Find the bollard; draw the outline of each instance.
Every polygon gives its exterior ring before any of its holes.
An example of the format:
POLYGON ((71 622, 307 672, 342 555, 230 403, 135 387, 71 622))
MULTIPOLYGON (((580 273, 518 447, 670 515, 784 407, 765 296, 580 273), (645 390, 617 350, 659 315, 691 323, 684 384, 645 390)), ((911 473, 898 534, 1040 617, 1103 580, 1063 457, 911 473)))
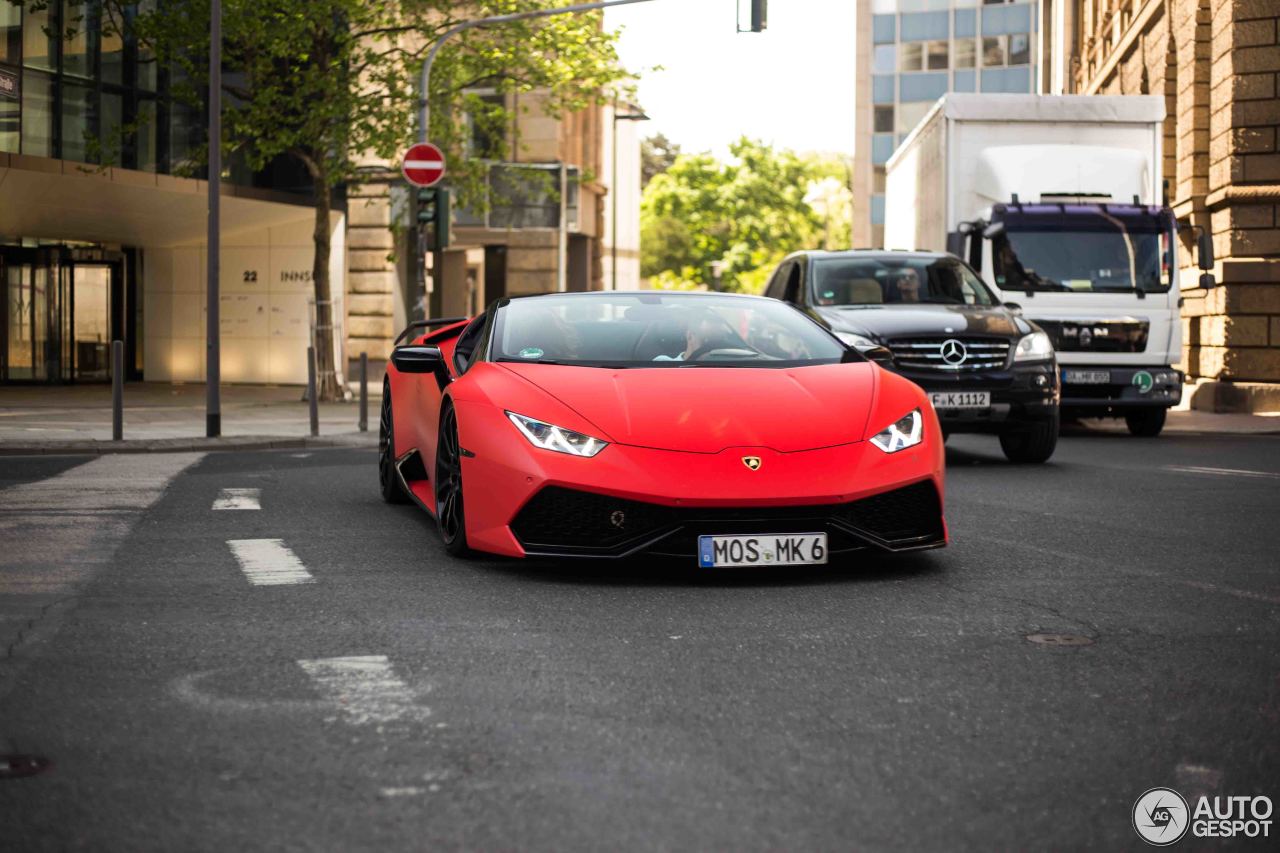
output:
POLYGON ((358 423, 359 431, 368 432, 368 358, 366 352, 361 352, 360 357, 360 386, 359 409, 359 419, 358 423))
POLYGON ((112 343, 112 406, 113 410, 112 421, 112 437, 114 441, 123 441, 123 393, 124 371, 124 351, 123 342, 115 339, 112 343))
POLYGON ((308 372, 308 395, 310 414, 310 435, 314 437, 319 436, 318 407, 316 373, 316 359, 314 347, 309 346, 307 350, 308 372))

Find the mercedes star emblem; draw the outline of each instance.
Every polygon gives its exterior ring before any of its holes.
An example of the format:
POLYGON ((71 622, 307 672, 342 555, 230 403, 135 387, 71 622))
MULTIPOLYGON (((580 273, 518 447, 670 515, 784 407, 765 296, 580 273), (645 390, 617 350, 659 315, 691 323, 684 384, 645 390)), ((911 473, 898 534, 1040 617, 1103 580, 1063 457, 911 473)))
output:
POLYGON ((944 341, 941 347, 941 354, 942 358, 948 365, 957 366, 963 364, 967 357, 967 351, 963 343, 955 339, 949 339, 944 341))

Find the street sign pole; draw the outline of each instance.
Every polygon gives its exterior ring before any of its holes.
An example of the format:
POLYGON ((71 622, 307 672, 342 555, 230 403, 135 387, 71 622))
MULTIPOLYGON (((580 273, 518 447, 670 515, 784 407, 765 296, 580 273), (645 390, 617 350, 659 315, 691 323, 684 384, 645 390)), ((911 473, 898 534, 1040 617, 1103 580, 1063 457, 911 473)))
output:
POLYGON ((207 275, 206 376, 207 402, 206 435, 211 438, 221 436, 220 407, 220 345, 219 292, 221 140, 221 67, 222 61, 221 0, 212 0, 211 5, 208 103, 209 115, 207 275))

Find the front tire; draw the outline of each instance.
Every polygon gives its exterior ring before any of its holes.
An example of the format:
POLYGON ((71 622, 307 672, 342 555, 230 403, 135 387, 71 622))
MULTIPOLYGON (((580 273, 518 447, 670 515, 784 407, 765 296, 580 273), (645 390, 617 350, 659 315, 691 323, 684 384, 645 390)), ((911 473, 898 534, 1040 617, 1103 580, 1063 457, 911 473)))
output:
POLYGON ((1009 461, 1016 464, 1038 464, 1046 461, 1054 454, 1059 432, 1059 418, 1056 413, 1052 419, 1000 434, 999 438, 1002 450, 1009 461))
POLYGON ((462 557, 471 553, 467 544, 460 446, 455 408, 447 401, 442 415, 437 445, 435 472, 436 520, 446 550, 451 556, 462 557))
POLYGON ((1125 421, 1129 431, 1133 435, 1139 437, 1155 437, 1160 434, 1166 422, 1167 410, 1163 408, 1154 408, 1129 413, 1125 415, 1125 421))
POLYGON ((393 504, 403 504, 408 502, 408 498, 401 484, 395 465, 396 460, 390 382, 384 381, 379 427, 379 457, 378 464, 380 493, 385 502, 393 504))

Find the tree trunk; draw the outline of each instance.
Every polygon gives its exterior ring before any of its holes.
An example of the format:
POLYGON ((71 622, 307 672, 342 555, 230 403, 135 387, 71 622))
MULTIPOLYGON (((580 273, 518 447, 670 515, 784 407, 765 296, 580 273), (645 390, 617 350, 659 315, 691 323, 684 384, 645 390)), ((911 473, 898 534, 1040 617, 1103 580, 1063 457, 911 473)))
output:
MULTIPOLYGON (((334 359, 334 315, 329 272, 331 249, 330 224, 330 189, 325 175, 322 170, 313 170, 313 177, 315 197, 314 257, 312 274, 314 290, 316 325, 315 336, 318 400, 331 401, 342 399, 334 359)), ((322 158, 316 157, 316 163, 322 162, 322 158)))

